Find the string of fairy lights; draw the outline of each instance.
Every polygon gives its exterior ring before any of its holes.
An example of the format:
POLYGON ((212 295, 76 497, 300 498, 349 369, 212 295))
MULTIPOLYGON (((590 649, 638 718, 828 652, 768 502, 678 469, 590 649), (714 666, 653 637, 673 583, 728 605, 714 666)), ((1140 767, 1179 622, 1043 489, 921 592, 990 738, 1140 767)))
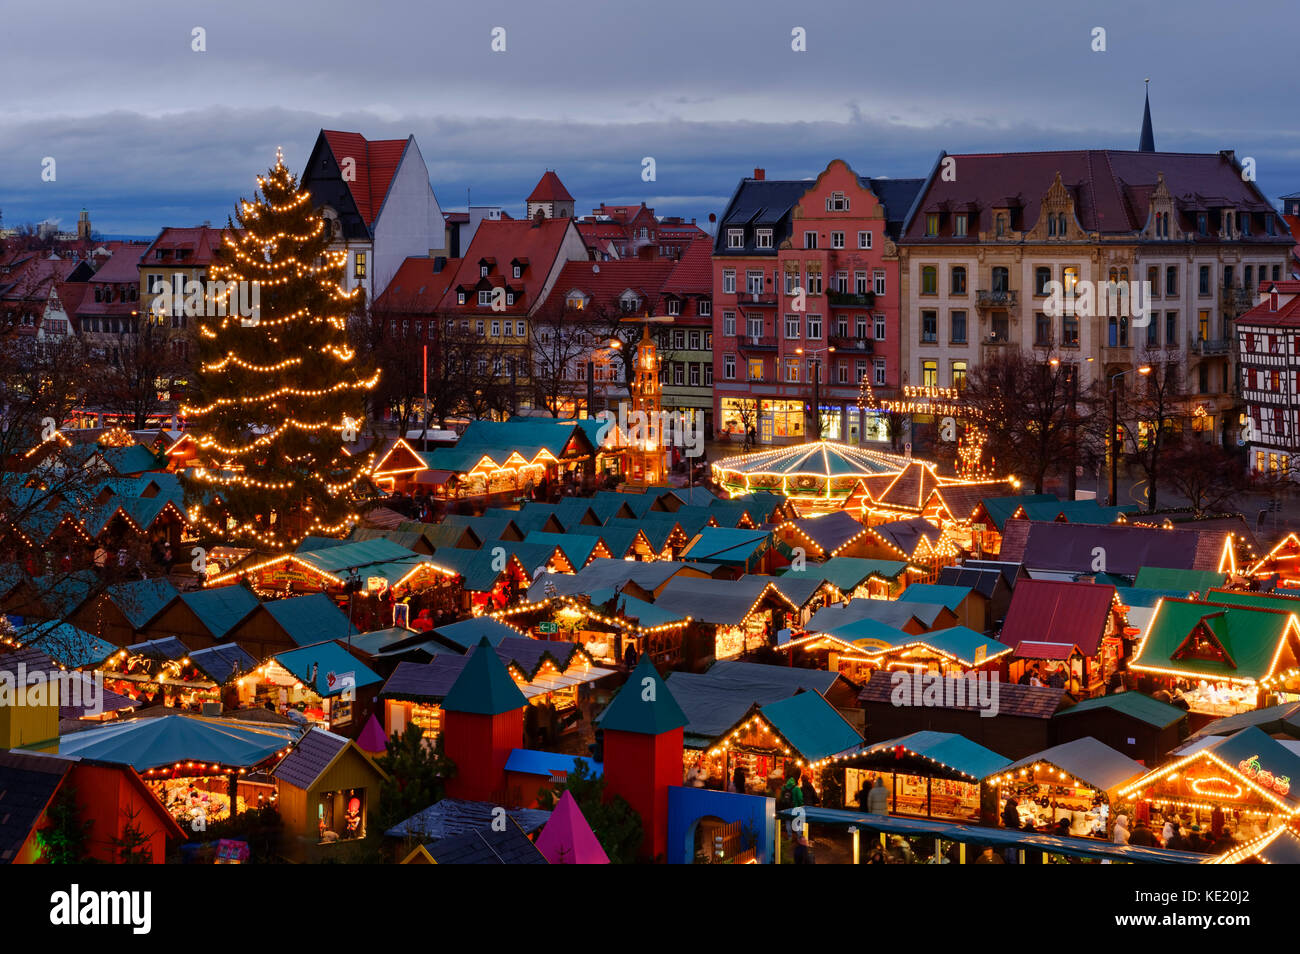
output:
POLYGON ((347 313, 358 304, 360 289, 343 290, 347 251, 325 249, 329 234, 324 218, 312 211, 310 192, 300 188, 278 149, 271 173, 257 177, 257 194, 238 205, 239 226, 223 233, 222 250, 210 268, 215 305, 200 320, 199 394, 179 408, 184 416, 207 426, 195 442, 197 457, 191 480, 209 491, 204 501, 188 508, 191 523, 223 538, 238 538, 274 549, 293 547, 308 534, 339 534, 357 521, 355 492, 368 478, 374 455, 349 455, 344 445, 355 438, 365 394, 377 387, 381 374, 354 371, 357 354, 346 342, 347 313), (255 321, 227 306, 244 282, 257 289, 258 313, 255 321), (266 502, 265 494, 283 495, 282 510, 266 502), (228 436, 248 432, 248 421, 261 423, 241 441, 228 436))

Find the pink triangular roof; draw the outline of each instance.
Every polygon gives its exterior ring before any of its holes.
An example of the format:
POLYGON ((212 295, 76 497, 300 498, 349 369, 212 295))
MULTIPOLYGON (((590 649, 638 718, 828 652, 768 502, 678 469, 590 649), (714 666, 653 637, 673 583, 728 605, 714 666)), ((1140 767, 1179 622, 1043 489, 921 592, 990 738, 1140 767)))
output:
POLYGON ((372 713, 357 740, 358 747, 368 754, 386 754, 386 737, 382 727, 372 713))
POLYGON ((609 860, 571 794, 565 790, 537 840, 536 846, 550 864, 608 864, 609 860))

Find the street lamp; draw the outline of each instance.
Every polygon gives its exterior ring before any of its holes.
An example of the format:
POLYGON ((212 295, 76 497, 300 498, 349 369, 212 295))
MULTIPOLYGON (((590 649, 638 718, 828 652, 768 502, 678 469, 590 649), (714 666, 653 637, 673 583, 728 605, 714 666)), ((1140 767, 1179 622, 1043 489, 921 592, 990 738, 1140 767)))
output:
MULTIPOLYGON (((816 436, 818 440, 822 440, 822 428, 820 416, 819 380, 820 376, 820 359, 813 363, 813 403, 814 421, 816 425, 816 436)), ((820 354, 824 352, 828 355, 835 352, 835 346, 829 346, 822 348, 808 349, 810 354, 820 354)), ((805 348, 796 348, 795 353, 801 355, 805 353, 805 348)))
POLYGON ((1118 392, 1115 386, 1117 380, 1127 375, 1135 372, 1144 376, 1150 374, 1152 368, 1148 365, 1144 365, 1137 368, 1119 372, 1109 377, 1109 387, 1111 394, 1111 427, 1109 440, 1111 456, 1109 506, 1116 506, 1117 496, 1118 432, 1118 392))

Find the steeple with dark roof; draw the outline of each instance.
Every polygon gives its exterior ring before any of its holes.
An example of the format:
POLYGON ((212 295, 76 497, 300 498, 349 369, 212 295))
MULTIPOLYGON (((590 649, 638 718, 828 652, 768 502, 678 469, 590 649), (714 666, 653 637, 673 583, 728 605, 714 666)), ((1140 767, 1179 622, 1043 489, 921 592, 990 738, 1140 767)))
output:
POLYGON ((1155 152, 1154 138, 1149 101, 1149 78, 1145 80, 1147 86, 1142 127, 1138 149, 1139 152, 1155 152))

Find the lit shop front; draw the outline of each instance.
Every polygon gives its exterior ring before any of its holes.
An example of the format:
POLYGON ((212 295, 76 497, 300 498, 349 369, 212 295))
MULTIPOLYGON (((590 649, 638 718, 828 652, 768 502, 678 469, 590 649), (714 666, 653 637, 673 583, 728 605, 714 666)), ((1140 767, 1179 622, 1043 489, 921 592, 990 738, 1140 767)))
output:
POLYGON ((492 617, 527 632, 538 640, 569 643, 579 646, 594 663, 604 666, 634 665, 645 652, 659 665, 674 665, 683 661, 683 636, 692 621, 690 617, 679 618, 647 602, 620 594, 598 608, 578 597, 558 596, 534 603, 517 605, 492 613, 492 617), (607 607, 618 606, 617 614, 607 607))
POLYGON ((988 780, 997 789, 1000 815, 1004 817, 1007 804, 1013 799, 1021 827, 1043 832, 1057 832, 1062 824, 1068 825, 1068 835, 1107 838, 1122 788, 1143 775, 1144 766, 1090 737, 1082 737, 1030 755, 1011 764, 988 780))
POLYGON ((867 745, 861 752, 831 760, 823 772, 841 773, 845 807, 855 806, 864 811, 868 810, 868 793, 878 781, 886 794, 888 813, 894 814, 972 822, 988 821, 996 816, 996 798, 989 786, 982 781, 986 775, 1009 764, 1007 759, 959 735, 928 730, 899 738, 867 745))
POLYGON ((1177 816, 1184 825, 1199 824, 1203 830, 1215 831, 1216 826, 1224 826, 1239 843, 1258 837, 1275 826, 1293 824, 1300 811, 1300 757, 1254 725, 1225 738, 1208 737, 1184 747, 1183 752, 1119 790, 1119 797, 1136 805, 1150 815, 1154 829, 1167 817, 1177 816))

